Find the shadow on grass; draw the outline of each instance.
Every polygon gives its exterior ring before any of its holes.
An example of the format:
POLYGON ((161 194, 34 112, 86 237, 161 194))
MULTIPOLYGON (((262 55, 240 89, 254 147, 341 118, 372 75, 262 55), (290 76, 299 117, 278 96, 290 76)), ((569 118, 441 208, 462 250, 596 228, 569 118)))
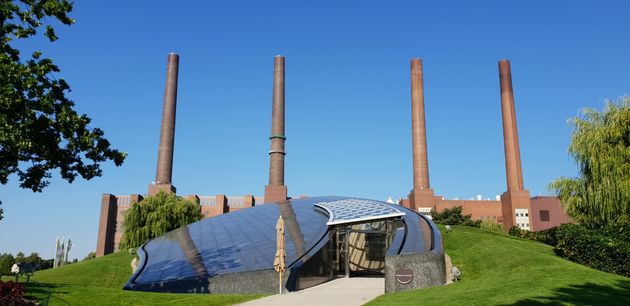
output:
POLYGON ((52 284, 46 284, 32 281, 28 283, 23 283, 26 287, 26 298, 39 301, 41 305, 47 305, 51 298, 53 293, 59 293, 64 294, 68 292, 59 291, 57 288, 63 286, 52 284))
POLYGON ((580 285, 576 285, 555 289, 552 296, 542 296, 529 299, 525 299, 508 305, 522 306, 527 305, 564 305, 567 303, 575 305, 630 305, 630 280, 621 280, 614 286, 606 286, 589 283, 580 285))

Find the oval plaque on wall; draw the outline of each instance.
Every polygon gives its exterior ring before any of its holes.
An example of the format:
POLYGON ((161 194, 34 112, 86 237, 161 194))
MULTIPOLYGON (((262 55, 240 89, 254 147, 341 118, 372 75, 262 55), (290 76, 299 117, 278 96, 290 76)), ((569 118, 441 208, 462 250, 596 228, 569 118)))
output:
POLYGON ((398 282, 402 284, 406 284, 410 283, 413 279, 413 272, 411 269, 403 268, 401 269, 396 270, 395 277, 397 281, 398 282))

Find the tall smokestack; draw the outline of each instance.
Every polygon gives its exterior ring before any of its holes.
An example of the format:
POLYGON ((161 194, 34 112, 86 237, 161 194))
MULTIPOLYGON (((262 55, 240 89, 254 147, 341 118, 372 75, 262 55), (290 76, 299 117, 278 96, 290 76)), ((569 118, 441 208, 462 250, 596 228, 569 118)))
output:
POLYGON ((501 195, 502 223, 506 232, 515 224, 522 229, 533 231, 537 230, 532 222, 533 213, 529 191, 525 190, 523 180, 521 165, 520 151, 517 128, 511 74, 510 62, 507 60, 500 60, 499 65, 501 102, 505 157, 507 186, 507 191, 501 195))
POLYGON ((426 134, 425 112, 424 105, 423 75, 421 59, 415 58, 411 60, 411 85, 412 107, 412 131, 413 153, 413 169, 414 189, 429 189, 430 187, 428 168, 428 160, 426 134))
POLYGON ((504 140, 505 160, 506 166, 507 190, 524 190, 521 164, 520 151, 515 113, 510 63, 508 60, 501 60, 499 63, 501 103, 504 140))
POLYGON ((428 161, 425 117, 424 98, 423 79, 422 60, 418 58, 411 59, 411 86, 412 108, 412 134, 413 156, 413 189, 409 196, 409 207, 415 210, 419 207, 432 207, 434 204, 434 196, 430 186, 428 167, 428 161))
POLYGON ((169 53, 168 57, 167 66, 166 83, 163 103, 163 107, 157 167, 155 183, 149 186, 149 194, 155 194, 161 189, 166 191, 175 192, 175 188, 172 184, 172 171, 174 144, 176 113, 177 92, 178 74, 179 56, 174 53, 169 53))
POLYGON ((286 154, 285 149, 285 84, 285 60, 284 56, 279 55, 274 58, 274 76, 273 87, 272 110, 272 126, 270 140, 271 144, 271 148, 269 152, 270 160, 269 184, 265 187, 264 203, 282 201, 287 200, 287 188, 284 184, 284 159, 286 154))

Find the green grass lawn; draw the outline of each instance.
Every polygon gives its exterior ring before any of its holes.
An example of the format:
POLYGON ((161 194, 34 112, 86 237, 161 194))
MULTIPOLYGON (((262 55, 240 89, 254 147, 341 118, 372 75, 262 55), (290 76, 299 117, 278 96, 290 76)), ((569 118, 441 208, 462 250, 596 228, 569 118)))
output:
POLYGON ((372 306, 377 305, 630 305, 630 279, 591 269, 556 256, 550 246, 539 243, 467 227, 455 227, 452 233, 444 235, 444 244, 446 252, 450 255, 454 265, 460 268, 462 275, 461 281, 450 285, 393 294, 382 295, 368 304, 372 306))
POLYGON ((90 260, 69 265, 56 269, 51 269, 39 271, 30 279, 34 282, 27 287, 27 294, 31 297, 42 301, 48 296, 49 290, 53 291, 48 305, 197 305, 230 305, 261 297, 261 295, 229 295, 207 294, 173 294, 130 291, 122 290, 123 286, 131 275, 131 268, 130 263, 133 257, 127 253, 121 252, 90 260))
MULTIPOLYGON (((463 272, 461 281, 450 285, 381 296, 368 305, 582 305, 630 305, 630 279, 591 269, 568 261, 555 255, 551 247, 540 243, 492 233, 469 227, 455 227, 452 233, 444 235, 444 245, 453 262, 463 272)), ((260 295, 169 294, 126 291, 121 289, 131 274, 130 262, 133 257, 125 253, 118 253, 66 266, 61 268, 38 271, 32 278, 33 282, 28 289, 28 294, 42 301, 52 289, 50 305, 225 305, 243 302, 260 297, 260 295)))

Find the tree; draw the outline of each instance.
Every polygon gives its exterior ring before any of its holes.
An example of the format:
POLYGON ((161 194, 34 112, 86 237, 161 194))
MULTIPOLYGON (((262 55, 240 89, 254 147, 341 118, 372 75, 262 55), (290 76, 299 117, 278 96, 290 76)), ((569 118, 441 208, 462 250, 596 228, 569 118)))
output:
POLYGON ((10 275, 11 271, 11 268, 15 262, 15 259, 12 254, 6 253, 0 255, 0 276, 3 275, 10 275))
POLYGON ((0 2, 0 183, 7 184, 10 175, 17 174, 21 187, 40 192, 48 185, 52 170, 58 169, 62 178, 71 183, 78 176, 88 180, 102 174, 99 163, 111 160, 118 166, 123 163, 126 154, 111 148, 101 129, 89 127, 90 119, 85 115, 79 114, 73 109, 74 103, 66 95, 71 89, 64 79, 54 77, 60 70, 50 58, 43 57, 41 51, 34 51, 26 61, 21 56, 20 51, 12 45, 16 41, 36 36, 42 29, 45 36, 51 43, 58 39, 52 25, 46 23, 56 20, 65 25, 71 25, 75 21, 68 16, 73 6, 69 0, 16 0, 0 2))
POLYGON ((569 149, 569 154, 575 161, 579 170, 579 176, 573 178, 561 177, 557 179, 548 186, 557 193, 566 212, 575 222, 592 229, 604 229, 617 231, 621 235, 628 236, 630 223, 630 97, 626 96, 615 102, 608 101, 602 112, 592 109, 585 109, 580 116, 571 120, 574 128, 569 149))
POLYGON ((19 262, 20 263, 25 261, 25 256, 23 252, 18 252, 15 257, 15 262, 19 262))
POLYGON ((124 213, 123 230, 123 235, 120 245, 120 249, 130 248, 139 246, 151 239, 161 236, 167 232, 200 220, 202 219, 200 206, 194 202, 175 195, 174 193, 168 193, 161 191, 155 195, 150 196, 137 203, 135 203, 124 213))

